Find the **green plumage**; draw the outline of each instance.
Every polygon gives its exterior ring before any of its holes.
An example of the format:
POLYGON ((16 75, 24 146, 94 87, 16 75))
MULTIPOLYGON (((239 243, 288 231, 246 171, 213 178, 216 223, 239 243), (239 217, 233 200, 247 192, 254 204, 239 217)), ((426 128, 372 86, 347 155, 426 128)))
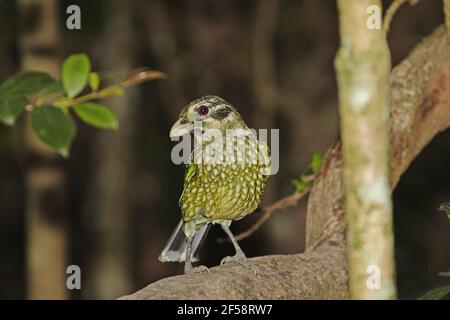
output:
MULTIPOLYGON (((245 139, 247 160, 251 156, 255 156, 256 163, 212 164, 190 164, 187 169, 185 179, 184 190, 180 199, 183 219, 186 222, 193 222, 197 228, 204 223, 221 220, 239 220, 256 210, 261 200, 268 175, 264 174, 264 170, 268 167, 267 159, 267 146, 259 142, 254 137, 245 139), (254 146, 255 142, 257 151, 259 147, 262 151, 259 157, 248 150, 250 145, 254 146)), ((235 149, 238 158, 240 154, 237 148, 235 149)))

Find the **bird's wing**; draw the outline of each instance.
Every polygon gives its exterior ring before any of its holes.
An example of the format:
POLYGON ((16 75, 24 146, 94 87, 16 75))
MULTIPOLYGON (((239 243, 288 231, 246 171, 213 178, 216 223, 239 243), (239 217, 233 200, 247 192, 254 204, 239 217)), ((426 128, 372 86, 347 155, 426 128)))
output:
POLYGON ((271 160, 270 151, 266 143, 259 141, 258 147, 259 149, 259 157, 260 163, 264 169, 265 175, 269 175, 271 171, 271 160))
POLYGON ((184 180, 183 191, 179 199, 179 205, 181 205, 181 200, 183 195, 186 190, 189 183, 189 182, 194 175, 195 173, 195 165, 192 163, 191 163, 187 165, 184 177, 184 180))

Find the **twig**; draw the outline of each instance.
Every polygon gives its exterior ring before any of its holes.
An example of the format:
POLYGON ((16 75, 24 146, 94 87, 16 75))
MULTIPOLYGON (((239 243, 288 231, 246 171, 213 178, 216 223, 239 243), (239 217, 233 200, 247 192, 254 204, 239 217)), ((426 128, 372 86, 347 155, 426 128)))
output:
POLYGON ((396 12, 404 3, 409 2, 412 6, 417 4, 420 0, 394 0, 386 11, 383 26, 384 30, 389 31, 391 21, 396 12))
POLYGON ((274 212, 283 210, 290 207, 297 205, 298 201, 304 197, 308 193, 310 189, 308 188, 301 192, 296 191, 293 193, 285 197, 278 200, 271 204, 262 207, 261 210, 263 214, 262 216, 258 221, 245 231, 235 236, 236 241, 240 241, 248 237, 258 230, 272 215, 274 212))
MULTIPOLYGON (((316 177, 316 173, 308 173, 311 169, 311 164, 306 171, 307 173, 302 174, 301 177, 302 181, 308 183, 306 187, 300 191, 297 189, 296 191, 289 195, 276 201, 273 203, 262 207, 260 210, 263 214, 261 218, 258 221, 245 231, 234 237, 238 242, 248 237, 258 230, 271 216, 274 212, 283 210, 289 207, 294 206, 298 203, 298 201, 308 194, 312 187, 312 183, 316 177)), ((229 239, 220 239, 220 242, 229 242, 229 239)))
POLYGON ((85 102, 117 96, 122 96, 124 93, 124 89, 130 86, 146 81, 158 79, 165 79, 168 77, 165 73, 155 70, 137 70, 127 76, 125 79, 118 83, 106 87, 98 91, 93 91, 75 98, 69 98, 64 96, 63 92, 49 97, 38 97, 40 96, 31 97, 29 103, 25 108, 26 111, 31 112, 36 106, 47 105, 52 105, 58 108, 69 108, 85 102))

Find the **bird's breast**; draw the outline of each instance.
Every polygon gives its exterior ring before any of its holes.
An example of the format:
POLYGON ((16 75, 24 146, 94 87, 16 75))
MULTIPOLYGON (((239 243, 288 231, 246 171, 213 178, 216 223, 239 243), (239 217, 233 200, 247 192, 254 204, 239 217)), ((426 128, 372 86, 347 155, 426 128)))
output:
POLYGON ((205 219, 210 221, 217 220, 234 220, 239 219, 255 211, 259 204, 264 191, 267 178, 265 169, 267 169, 267 163, 259 158, 258 140, 253 139, 245 139, 243 145, 235 144, 232 150, 232 155, 231 159, 223 156, 219 162, 209 161, 208 160, 198 164, 194 164, 194 174, 185 187, 180 202, 184 220, 189 221, 195 219, 205 219))
POLYGON ((183 214, 187 219, 192 219, 198 216, 206 217, 211 220, 235 220, 243 217, 256 210, 263 193, 267 177, 262 174, 261 167, 257 165, 227 165, 197 165, 195 169, 197 173, 189 184, 182 196, 181 203, 183 214))

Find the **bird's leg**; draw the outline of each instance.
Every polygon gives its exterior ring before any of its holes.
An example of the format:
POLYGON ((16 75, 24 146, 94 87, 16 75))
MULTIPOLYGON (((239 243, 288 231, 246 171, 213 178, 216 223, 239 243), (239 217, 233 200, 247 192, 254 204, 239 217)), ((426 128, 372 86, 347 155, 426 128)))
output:
POLYGON ((220 223, 222 228, 230 239, 234 247, 236 253, 234 257, 236 258, 233 260, 239 260, 243 261, 247 259, 246 255, 245 254, 234 237, 234 236, 229 228, 229 224, 224 223, 220 223))
POLYGON ((186 274, 191 273, 192 273, 193 267, 191 261, 191 250, 193 238, 193 236, 189 236, 191 237, 186 237, 186 255, 185 260, 184 271, 186 274))
POLYGON ((185 259, 184 272, 185 274, 200 273, 205 271, 209 272, 209 269, 205 266, 202 265, 194 268, 191 262, 191 253, 193 238, 195 237, 191 236, 188 236, 190 237, 186 237, 186 255, 185 259))
POLYGON ((229 227, 231 223, 229 221, 225 221, 227 222, 220 223, 221 226, 230 239, 235 249, 236 253, 234 256, 231 256, 223 258, 221 262, 221 265, 225 264, 229 262, 237 262, 242 265, 246 267, 249 267, 255 274, 258 272, 257 268, 253 263, 248 260, 245 254, 234 237, 234 236, 229 228, 229 227))

